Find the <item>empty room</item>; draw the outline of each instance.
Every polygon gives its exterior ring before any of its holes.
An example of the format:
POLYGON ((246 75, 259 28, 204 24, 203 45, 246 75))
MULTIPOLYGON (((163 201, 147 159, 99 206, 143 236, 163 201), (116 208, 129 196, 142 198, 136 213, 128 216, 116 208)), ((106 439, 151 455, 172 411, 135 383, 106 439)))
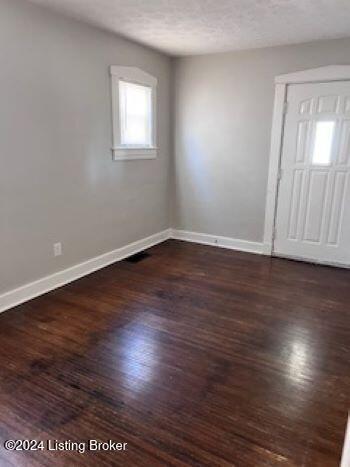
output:
POLYGON ((343 0, 0 0, 0 467, 73 466, 350 467, 350 51, 350 1, 343 0))

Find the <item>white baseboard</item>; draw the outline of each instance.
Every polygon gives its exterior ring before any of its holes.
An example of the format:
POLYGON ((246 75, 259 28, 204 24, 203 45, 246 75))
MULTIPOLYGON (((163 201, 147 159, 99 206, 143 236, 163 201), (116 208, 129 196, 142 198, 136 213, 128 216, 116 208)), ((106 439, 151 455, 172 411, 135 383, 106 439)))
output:
POLYGON ((0 295, 0 313, 66 284, 89 274, 113 263, 121 260, 171 238, 208 245, 253 253, 266 254, 263 243, 240 240, 227 237, 206 234, 173 229, 168 229, 127 245, 123 247, 90 259, 66 269, 40 279, 0 295))
POLYGON ((242 251, 251 253, 260 254, 266 254, 266 248, 263 243, 243 240, 226 237, 200 233, 180 230, 175 229, 171 229, 171 238, 181 240, 224 248, 242 251))
POLYGON ((66 284, 100 269, 113 263, 121 260, 164 241, 171 237, 171 229, 168 229, 127 245, 123 247, 93 258, 66 269, 40 279, 0 295, 0 312, 4 311, 29 300, 66 284))

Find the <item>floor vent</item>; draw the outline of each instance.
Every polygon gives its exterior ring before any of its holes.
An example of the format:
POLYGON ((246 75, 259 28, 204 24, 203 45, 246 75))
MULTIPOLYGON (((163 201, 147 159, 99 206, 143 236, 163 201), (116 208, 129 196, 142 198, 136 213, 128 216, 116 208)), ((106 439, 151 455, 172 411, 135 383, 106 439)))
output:
POLYGON ((137 253, 125 259, 126 262, 135 263, 137 263, 149 257, 150 255, 149 253, 145 252, 139 252, 141 253, 137 253))

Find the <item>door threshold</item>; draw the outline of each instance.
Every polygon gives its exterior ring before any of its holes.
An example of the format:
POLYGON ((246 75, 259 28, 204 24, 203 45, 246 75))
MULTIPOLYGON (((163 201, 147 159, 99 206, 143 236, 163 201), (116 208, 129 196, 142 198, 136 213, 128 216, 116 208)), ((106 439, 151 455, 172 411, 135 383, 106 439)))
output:
POLYGON ((275 257, 285 259, 302 262, 308 263, 310 264, 324 266, 341 268, 346 269, 350 269, 350 264, 336 262, 319 260, 312 258, 308 258, 300 257, 292 255, 285 254, 274 252, 272 252, 272 256, 275 257))

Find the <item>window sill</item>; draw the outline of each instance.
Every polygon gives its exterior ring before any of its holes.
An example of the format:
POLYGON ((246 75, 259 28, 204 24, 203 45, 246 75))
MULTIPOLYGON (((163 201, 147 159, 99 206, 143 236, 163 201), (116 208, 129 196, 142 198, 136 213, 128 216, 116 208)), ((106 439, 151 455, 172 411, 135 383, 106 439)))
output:
POLYGON ((134 147, 118 147, 116 148, 112 148, 113 158, 114 161, 136 160, 155 159, 157 156, 157 147, 132 148, 134 147))

